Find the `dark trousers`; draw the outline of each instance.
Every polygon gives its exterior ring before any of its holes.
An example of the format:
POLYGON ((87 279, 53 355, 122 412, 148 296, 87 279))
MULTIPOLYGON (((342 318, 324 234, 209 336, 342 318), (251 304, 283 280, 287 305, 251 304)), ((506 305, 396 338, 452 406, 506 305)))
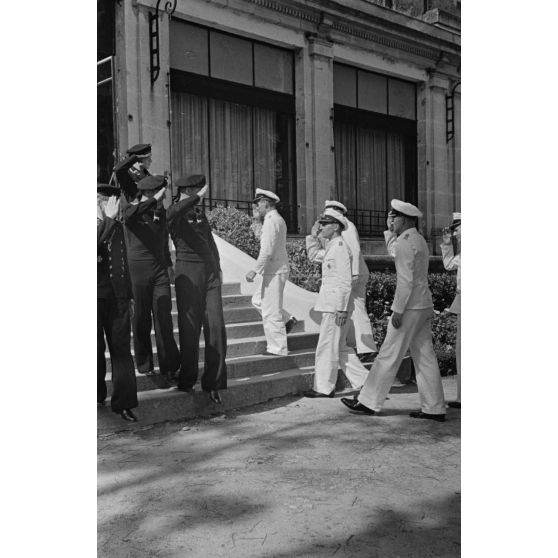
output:
POLYGON ((181 365, 178 386, 184 390, 193 387, 197 380, 199 365, 199 344, 201 328, 203 324, 205 345, 204 370, 201 381, 202 389, 206 391, 217 389, 226 389, 227 385, 226 352, 227 342, 221 295, 221 285, 218 271, 212 265, 201 262, 186 262, 178 260, 175 267, 175 284, 178 312, 179 335, 181 354, 181 365))
POLYGON ((154 370, 153 355, 151 338, 152 320, 153 316, 156 343, 160 372, 164 374, 178 370, 180 363, 180 356, 173 332, 173 325, 171 313, 172 304, 169 278, 167 269, 156 262, 151 261, 129 260, 129 267, 135 304, 133 317, 134 349, 136 365, 140 373, 146 373, 154 370))
POLYGON ((107 388, 105 380, 106 373, 105 352, 105 336, 111 357, 112 379, 112 388, 111 407, 116 413, 126 409, 131 409, 138 406, 136 381, 134 365, 130 349, 130 301, 126 299, 113 299, 97 299, 97 401, 105 401, 107 394, 107 388))

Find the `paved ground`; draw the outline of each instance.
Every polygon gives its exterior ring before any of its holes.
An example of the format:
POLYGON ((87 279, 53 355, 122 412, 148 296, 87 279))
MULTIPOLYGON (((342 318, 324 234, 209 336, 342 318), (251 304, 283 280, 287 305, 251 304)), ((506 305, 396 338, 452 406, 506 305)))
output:
MULTIPOLYGON (((382 417, 353 415, 336 399, 311 400, 291 397, 216 417, 153 427, 126 434, 98 437, 98 556, 110 558, 177 557, 192 558, 222 557, 239 558, 335 557, 391 558, 456 557, 460 555, 460 411, 448 409, 447 423, 410 419, 407 413, 419 407, 417 393, 391 393, 382 417)), ((448 401, 456 396, 452 380, 443 381, 448 401)))

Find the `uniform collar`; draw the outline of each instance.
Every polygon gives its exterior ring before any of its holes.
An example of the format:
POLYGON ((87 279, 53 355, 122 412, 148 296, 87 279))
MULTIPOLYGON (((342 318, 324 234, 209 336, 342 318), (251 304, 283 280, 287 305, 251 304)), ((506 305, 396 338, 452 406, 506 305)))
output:
POLYGON ((418 233, 417 229, 414 227, 412 227, 408 229, 399 234, 397 238, 399 238, 404 235, 409 233, 414 234, 418 233))
POLYGON ((277 209, 273 209, 266 213, 265 218, 266 219, 272 215, 273 214, 278 214, 277 209))

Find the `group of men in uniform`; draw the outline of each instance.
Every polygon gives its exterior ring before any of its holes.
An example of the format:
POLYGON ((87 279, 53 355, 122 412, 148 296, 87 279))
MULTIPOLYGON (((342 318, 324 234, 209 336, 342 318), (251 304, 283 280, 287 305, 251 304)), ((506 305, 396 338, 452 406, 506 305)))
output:
MULTIPOLYGON (((222 275, 219 254, 201 203, 208 189, 204 175, 185 176, 174 182, 179 194, 167 209, 162 205, 167 186, 166 176, 150 175, 151 145, 142 144, 129 148, 126 159, 114 168, 121 187, 98 185, 98 402, 103 405, 106 397, 104 343, 106 337, 111 357, 113 381, 112 408, 126 420, 137 420, 132 411, 137 405, 134 365, 130 351, 130 314, 132 323, 135 361, 139 373, 155 374, 150 332, 153 321, 161 376, 177 383, 177 389, 191 393, 198 379, 200 334, 203 326, 205 345, 204 369, 201 384, 213 402, 221 403, 218 390, 227 388, 226 348, 227 343, 221 296, 222 275), (180 348, 176 344, 173 332, 170 282, 175 282, 180 348), (174 270, 169 251, 169 233, 177 250, 174 270)), ((352 387, 360 391, 353 399, 340 399, 353 412, 370 415, 380 412, 403 358, 409 352, 415 365, 421 408, 410 417, 445 421, 445 403, 440 374, 432 343, 431 319, 433 306, 427 278, 429 256, 426 242, 416 228, 422 213, 415 205, 393 199, 384 236, 388 251, 395 259, 397 284, 385 341, 378 352, 365 304, 368 269, 362 254, 357 229, 347 218, 347 208, 339 201, 327 200, 322 214, 305 240, 309 260, 322 263, 322 282, 315 309, 323 313, 316 352, 314 386, 303 394, 308 397, 334 397, 338 370, 343 370, 352 387), (370 371, 362 364, 374 362, 370 371)), ((260 279, 251 302, 261 311, 268 355, 288 355, 287 336, 298 320, 283 309, 283 294, 290 273, 286 245, 286 223, 276 210, 280 199, 274 192, 257 188, 253 202, 261 222, 260 251, 254 268, 245 275, 248 282, 260 279)), ((442 250, 445 268, 457 269, 460 282, 460 214, 455 214, 453 226, 444 232, 442 250)), ((458 397, 450 406, 460 408, 460 283, 451 310, 458 315, 458 397)))
POLYGON ((111 400, 112 410, 128 421, 137 421, 132 409, 138 406, 134 363, 130 349, 130 321, 133 335, 135 365, 140 374, 156 375, 150 330, 154 328, 160 377, 177 384, 177 389, 191 393, 199 375, 199 342, 202 325, 205 338, 205 357, 201 385, 214 403, 222 403, 218 390, 227 388, 226 349, 226 335, 221 296, 222 276, 218 252, 204 210, 199 206, 208 190, 204 175, 185 176, 175 182, 179 195, 167 209, 163 203, 168 185, 166 176, 150 175, 151 145, 141 144, 129 149, 125 160, 114 168, 121 187, 99 183, 97 188, 98 272, 98 403, 104 406, 107 393, 106 383, 105 344, 106 337, 111 360, 113 390, 111 400), (173 333, 171 284, 174 280, 175 284, 180 346, 179 351, 173 333), (171 259, 169 244, 169 233, 176 248, 176 270, 171 259))

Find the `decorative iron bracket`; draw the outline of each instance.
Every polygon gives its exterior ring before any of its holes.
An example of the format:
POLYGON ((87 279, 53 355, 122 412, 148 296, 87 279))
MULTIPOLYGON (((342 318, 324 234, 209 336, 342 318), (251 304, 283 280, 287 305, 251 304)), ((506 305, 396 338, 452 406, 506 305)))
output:
POLYGON ((454 99, 456 88, 461 85, 459 80, 453 87, 450 94, 446 96, 446 142, 449 143, 454 137, 454 133, 455 129, 454 124, 454 99))
MULTIPOLYGON (((149 13, 149 34, 150 56, 150 67, 151 81, 152 87, 158 77, 160 72, 160 56, 159 33, 159 7, 162 0, 158 0, 156 6, 155 13, 149 13)), ((177 5, 177 0, 166 0, 164 6, 164 11, 168 14, 169 20, 175 10, 177 5)))

